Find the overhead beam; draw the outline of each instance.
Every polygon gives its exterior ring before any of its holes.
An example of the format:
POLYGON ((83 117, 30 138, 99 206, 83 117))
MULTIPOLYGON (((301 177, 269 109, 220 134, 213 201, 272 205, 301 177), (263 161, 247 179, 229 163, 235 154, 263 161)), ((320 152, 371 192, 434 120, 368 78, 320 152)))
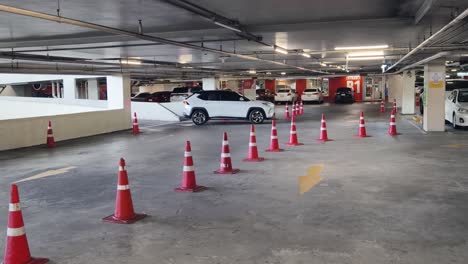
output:
POLYGON ((414 24, 418 24, 426 14, 430 13, 429 12, 434 6, 437 0, 424 0, 424 1, 420 7, 417 11, 415 15, 414 24))

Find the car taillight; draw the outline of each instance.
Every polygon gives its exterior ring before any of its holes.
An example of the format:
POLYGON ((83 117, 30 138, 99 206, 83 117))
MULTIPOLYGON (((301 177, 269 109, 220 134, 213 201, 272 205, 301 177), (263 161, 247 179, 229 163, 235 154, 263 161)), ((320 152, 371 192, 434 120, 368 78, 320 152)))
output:
POLYGON ((183 104, 186 105, 190 105, 189 102, 185 101, 183 101, 183 104))

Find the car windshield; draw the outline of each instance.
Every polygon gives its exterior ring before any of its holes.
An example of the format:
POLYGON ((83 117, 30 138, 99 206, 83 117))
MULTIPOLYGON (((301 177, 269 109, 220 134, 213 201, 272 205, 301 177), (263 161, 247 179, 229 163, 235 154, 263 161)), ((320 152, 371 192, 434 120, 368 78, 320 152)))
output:
POLYGON ((187 93, 188 91, 188 87, 177 87, 179 88, 174 88, 173 91, 173 93, 187 93))
POLYGON ((152 94, 148 93, 144 92, 146 93, 141 93, 136 95, 134 98, 146 98, 150 96, 152 94))
POLYGON ((342 93, 351 92, 351 89, 349 88, 338 88, 337 91, 337 93, 342 93))
POLYGON ((278 93, 288 93, 291 91, 288 89, 282 89, 278 90, 278 93))
POLYGON ((317 92, 317 89, 307 89, 303 92, 317 92))
POLYGON ((459 91, 458 98, 458 102, 468 102, 468 91, 459 91))

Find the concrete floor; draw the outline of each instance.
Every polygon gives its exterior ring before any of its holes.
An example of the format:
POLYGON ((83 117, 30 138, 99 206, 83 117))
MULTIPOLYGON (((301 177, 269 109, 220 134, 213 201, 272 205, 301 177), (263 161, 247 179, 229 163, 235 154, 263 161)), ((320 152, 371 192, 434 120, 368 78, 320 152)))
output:
MULTIPOLYGON (((246 122, 225 123, 213 122, 197 128, 190 123, 153 125, 145 123, 144 133, 136 137, 124 132, 59 143, 57 148, 52 150, 38 147, 0 153, 0 226, 6 230, 9 183, 46 171, 72 166, 77 168, 63 174, 19 183, 27 233, 33 255, 49 257, 55 263, 141 263, 182 264, 279 263, 283 264, 336 263, 371 264, 384 263, 465 263, 468 258, 468 178, 466 158, 468 153, 468 131, 424 134, 406 117, 398 117, 398 131, 403 134, 395 138, 387 135, 389 113, 378 114, 379 104, 355 104, 351 105, 306 105, 306 114, 297 120, 299 140, 306 145, 299 147, 284 147, 288 151, 281 153, 264 153, 269 143, 270 123, 256 126, 258 146, 266 160, 262 163, 247 163, 239 161, 247 154, 249 126, 246 122), (114 225, 101 222, 101 218, 113 213, 118 160, 125 156, 136 210, 152 216, 133 225, 114 225), (210 187, 207 191, 193 194, 175 193, 172 189, 180 184, 184 145, 186 139, 191 140, 198 183, 210 187), (234 167, 243 169, 240 174, 229 176, 212 174, 218 166, 223 130, 229 132, 234 167), (298 176, 305 175, 309 167, 316 164, 324 164, 321 183, 303 196, 298 195, 298 176), (321 112, 327 113, 329 137, 335 140, 324 144, 314 141, 318 137, 321 112), (365 110, 367 130, 372 137, 363 139, 352 137, 357 131, 358 115, 361 110, 365 110)), ((282 120, 278 123, 280 142, 287 142, 290 122, 282 120)), ((0 248, 5 246, 2 238, 0 248)))

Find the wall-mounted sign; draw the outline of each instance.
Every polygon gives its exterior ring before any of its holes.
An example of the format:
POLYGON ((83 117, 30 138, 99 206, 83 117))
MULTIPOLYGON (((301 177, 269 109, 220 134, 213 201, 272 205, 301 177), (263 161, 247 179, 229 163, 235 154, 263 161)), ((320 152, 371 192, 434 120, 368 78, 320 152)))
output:
POLYGON ((444 86, 444 73, 440 72, 429 72, 429 88, 443 88, 444 86))

